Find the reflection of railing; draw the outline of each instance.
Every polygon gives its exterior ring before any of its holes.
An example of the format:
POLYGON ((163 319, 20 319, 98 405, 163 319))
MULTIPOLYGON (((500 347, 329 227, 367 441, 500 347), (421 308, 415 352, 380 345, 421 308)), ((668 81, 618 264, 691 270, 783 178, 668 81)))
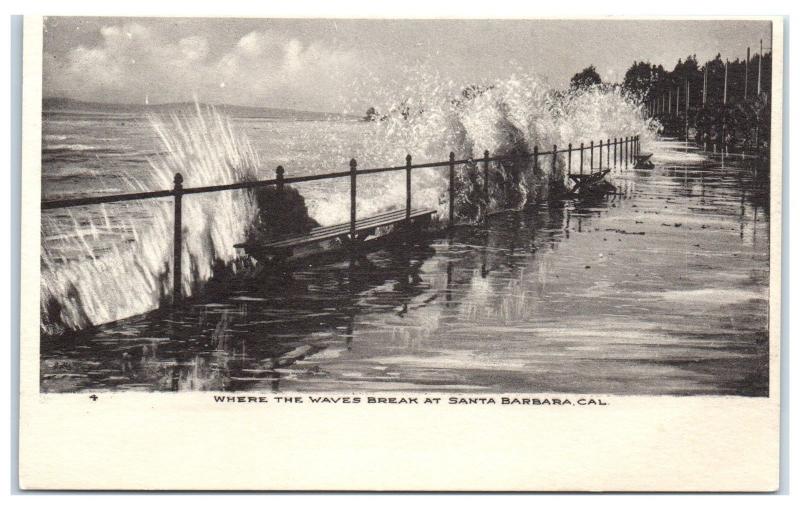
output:
MULTIPOLYGON (((456 160, 452 151, 448 161, 413 164, 411 155, 407 155, 405 165, 358 170, 356 160, 351 158, 349 171, 288 178, 284 177, 284 167, 278 166, 276 170, 276 179, 270 179, 200 187, 184 188, 182 174, 176 173, 174 177, 174 188, 169 190, 41 201, 41 209, 45 210, 148 199, 174 197, 173 278, 173 304, 182 300, 181 282, 182 222, 182 197, 186 195, 274 186, 281 191, 286 184, 295 184, 337 178, 350 177, 350 214, 351 234, 355 233, 357 176, 406 170, 406 215, 411 213, 411 170, 418 169, 449 167, 449 225, 454 224, 455 178, 455 165, 482 163, 484 194, 489 197, 489 163, 519 160, 532 160, 535 169, 538 165, 538 157, 550 155, 554 170, 558 154, 567 154, 567 172, 572 175, 572 152, 580 153, 579 173, 584 173, 584 151, 589 150, 589 174, 594 169, 603 167, 603 140, 599 144, 599 165, 595 167, 594 156, 597 147, 592 140, 587 150, 582 142, 578 149, 569 144, 567 149, 559 149, 555 144, 552 151, 539 152, 538 147, 534 147, 533 153, 510 156, 490 157, 489 151, 484 151, 484 158, 456 160)), ((606 141, 606 167, 628 166, 641 149, 639 135, 606 141)))

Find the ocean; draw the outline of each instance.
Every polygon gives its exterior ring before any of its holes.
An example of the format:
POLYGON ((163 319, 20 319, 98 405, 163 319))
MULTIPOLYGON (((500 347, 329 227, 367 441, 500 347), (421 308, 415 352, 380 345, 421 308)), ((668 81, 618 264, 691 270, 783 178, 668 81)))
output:
MULTIPOLYGON (((642 134, 645 150, 654 152, 654 170, 613 169, 610 178, 618 192, 601 198, 563 198, 546 190, 566 172, 563 157, 544 178, 525 169, 492 168, 498 172, 521 171, 524 177, 513 200, 494 189, 487 219, 460 213, 458 228, 438 234, 425 246, 375 251, 357 264, 333 260, 287 273, 251 276, 234 244, 242 241, 255 213, 253 197, 242 191, 185 197, 184 289, 190 300, 177 310, 169 307, 172 225, 171 198, 42 212, 41 386, 47 392, 119 390, 170 391, 319 391, 404 390, 490 392, 767 395, 768 386, 769 180, 756 161, 704 153, 682 142, 657 138, 636 107, 613 96, 585 96, 557 105, 541 95, 521 95, 514 83, 467 106, 430 103, 412 116, 396 115, 383 122, 364 122, 355 117, 315 115, 238 116, 194 104, 171 110, 47 111, 43 114, 42 200, 171 188, 173 173, 182 172, 186 187, 231 182, 247 177, 272 178, 277 164, 285 167, 287 177, 347 170, 350 158, 357 158, 360 168, 403 165, 407 153, 417 162, 446 160, 450 149, 463 159, 532 148, 642 134), (214 268, 220 263, 229 265, 230 281, 217 282, 214 268)), ((349 219, 348 182, 315 182, 298 186, 312 218, 325 226, 349 219)), ((358 216, 405 206, 404 174, 368 176, 359 181, 358 216)), ((414 205, 447 211, 447 183, 444 171, 429 169, 413 173, 414 205)), ((469 201, 468 181, 459 198, 469 201)))

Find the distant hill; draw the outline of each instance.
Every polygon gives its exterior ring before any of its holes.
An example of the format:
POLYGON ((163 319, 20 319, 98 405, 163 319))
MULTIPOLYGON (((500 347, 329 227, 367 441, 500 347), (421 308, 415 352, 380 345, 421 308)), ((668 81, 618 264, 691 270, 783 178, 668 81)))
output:
MULTIPOLYGON (((164 112, 193 110, 196 104, 192 102, 168 103, 151 105, 139 104, 124 104, 83 101, 60 97, 43 98, 42 107, 44 113, 57 113, 62 112, 112 114, 140 114, 164 112)), ((219 111, 232 117, 243 118, 271 118, 305 120, 347 120, 360 119, 360 116, 321 112, 316 112, 281 108, 255 107, 221 104, 214 104, 213 106, 219 111)))

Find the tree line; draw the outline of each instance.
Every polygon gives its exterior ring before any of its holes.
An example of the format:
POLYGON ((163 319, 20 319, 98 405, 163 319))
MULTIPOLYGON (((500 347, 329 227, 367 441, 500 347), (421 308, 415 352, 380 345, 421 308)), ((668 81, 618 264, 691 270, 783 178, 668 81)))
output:
POLYGON ((605 86, 620 87, 641 103, 646 114, 660 121, 666 134, 689 136, 699 143, 718 147, 763 148, 770 138, 770 94, 772 83, 772 53, 767 51, 763 55, 756 53, 744 59, 723 60, 719 53, 710 61, 700 64, 695 54, 679 60, 671 71, 650 62, 634 62, 626 71, 622 83, 604 84, 593 65, 572 76, 569 87, 575 89, 590 86, 605 86))

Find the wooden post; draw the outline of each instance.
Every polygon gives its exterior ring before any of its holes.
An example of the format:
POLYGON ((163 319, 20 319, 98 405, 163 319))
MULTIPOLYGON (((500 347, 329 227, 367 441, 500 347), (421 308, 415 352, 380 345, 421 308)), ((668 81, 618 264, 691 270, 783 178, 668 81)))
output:
POLYGON ((489 187, 489 151, 485 149, 484 154, 484 178, 485 196, 488 204, 490 194, 489 187))
POLYGON ((583 175, 584 159, 584 144, 585 143, 581 142, 580 147, 580 174, 583 175))
POLYGON ((277 181, 276 188, 279 193, 282 193, 284 189, 284 168, 279 165, 276 169, 276 179, 277 181))
POLYGON ((174 202, 173 259, 173 305, 178 305, 182 300, 182 211, 183 177, 179 172, 174 175, 174 186, 173 190, 174 202))
POLYGON ((354 243, 356 239, 356 187, 357 165, 356 159, 350 159, 350 196, 351 200, 350 215, 350 238, 352 243, 354 243))
POLYGON ((571 159, 572 145, 570 142, 568 145, 568 174, 571 173, 571 159))
POLYGON ((610 168, 611 166, 611 160, 610 162, 611 154, 611 140, 607 138, 606 145, 606 166, 610 168))
POLYGON ((538 146, 534 146, 533 155, 533 167, 534 173, 535 173, 538 167, 538 146))
POLYGON ((410 221, 411 207, 411 168, 412 156, 409 154, 407 154, 406 159, 406 221, 410 221))
POLYGON ((616 136, 614 139, 614 160, 613 167, 616 168, 617 166, 618 157, 617 148, 618 142, 616 136))
POLYGON ((454 205, 455 191, 454 187, 455 173, 455 154, 451 150, 449 157, 449 222, 450 226, 454 226, 454 205))
POLYGON ((593 167, 594 145, 594 142, 590 140, 590 163, 589 172, 591 175, 593 167))
POLYGON ((553 144, 552 165, 552 176, 556 175, 557 154, 558 150, 557 145, 553 144))

